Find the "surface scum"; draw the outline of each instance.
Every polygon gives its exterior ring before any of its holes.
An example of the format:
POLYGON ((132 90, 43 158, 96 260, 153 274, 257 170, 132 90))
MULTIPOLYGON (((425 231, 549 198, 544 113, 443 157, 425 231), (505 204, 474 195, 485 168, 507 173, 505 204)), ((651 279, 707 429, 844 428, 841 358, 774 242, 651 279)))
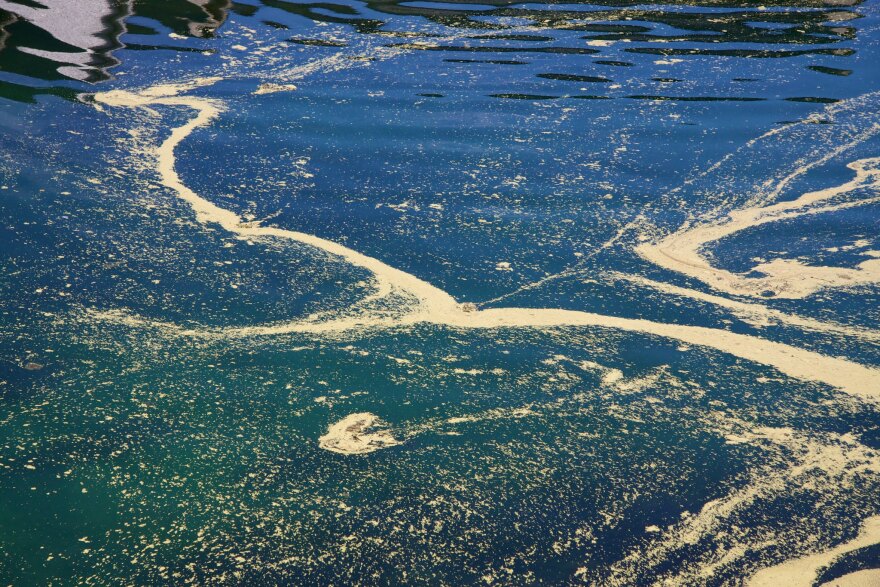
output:
MULTIPOLYGON (((457 301, 450 294, 424 280, 340 244, 307 233, 246 223, 240 216, 205 199, 184 184, 175 169, 175 148, 195 130, 209 124, 225 109, 222 101, 183 94, 187 91, 216 83, 220 78, 200 78, 187 83, 159 85, 138 91, 116 90, 95 94, 96 103, 118 108, 146 108, 157 105, 189 107, 198 114, 183 125, 173 129, 157 150, 157 167, 161 182, 192 207, 198 223, 215 224, 243 239, 286 239, 309 245, 373 273, 374 291, 344 315, 329 318, 323 314, 283 323, 212 330, 207 335, 244 336, 267 336, 291 333, 328 334, 363 329, 397 328, 427 323, 465 329, 592 327, 612 328, 671 338, 690 344, 713 348, 737 357, 773 367, 788 376, 828 384, 854 396, 874 402, 880 400, 880 369, 757 337, 714 328, 665 323, 560 309, 501 308, 481 309, 457 301)), ((784 202, 773 207, 742 210, 731 214, 732 222, 680 231, 654 245, 640 247, 640 253, 662 265, 662 259, 677 259, 690 250, 697 261, 677 261, 671 268, 690 267, 714 274, 726 274, 712 267, 696 252, 703 244, 743 229, 803 212, 809 205, 866 185, 875 188, 880 180, 880 171, 872 169, 873 159, 849 164, 858 176, 840 187, 809 193, 792 202, 784 202)), ((794 291, 808 293, 820 287, 852 285, 852 277, 817 279, 834 271, 830 268, 806 268, 803 276, 788 268, 770 277, 779 288, 790 292, 796 283, 808 284, 794 291)), ((859 270, 835 270, 867 275, 862 281, 874 281, 879 278, 880 260, 870 260, 859 270)), ((181 328, 180 334, 198 336, 200 332, 181 328)), ((105 313, 94 315, 112 319, 120 314, 105 313)), ((767 286, 763 284, 747 291, 754 294, 767 286)), ((826 211, 846 204, 821 208, 826 211)), ((734 275, 730 281, 744 279, 734 275)))
MULTIPOLYGON (((247 222, 234 212, 217 206, 185 185, 176 171, 175 148, 197 129, 207 126, 226 108, 222 100, 186 95, 188 91, 214 84, 221 78, 204 78, 181 84, 159 85, 137 91, 115 90, 94 95, 97 106, 144 109, 159 119, 152 106, 176 106, 194 110, 197 115, 172 130, 156 151, 156 166, 161 182, 191 207, 199 224, 215 224, 242 239, 261 240, 283 239, 305 244, 372 273, 372 290, 353 307, 334 316, 323 312, 288 322, 240 327, 189 329, 172 324, 157 324, 182 337, 255 337, 295 333, 336 336, 363 331, 406 328, 426 323, 458 329, 555 329, 565 327, 600 327, 654 335, 714 349, 771 367, 794 378, 824 383, 873 404, 880 399, 880 369, 758 337, 719 329, 626 318, 562 309, 501 308, 479 309, 473 304, 461 303, 445 291, 424 280, 343 245, 310 234, 247 222)), ((775 261, 758 267, 767 276, 754 279, 714 268, 701 251, 705 245, 747 228, 806 214, 816 214, 877 201, 877 196, 851 202, 828 202, 864 187, 875 192, 880 182, 879 159, 861 159, 848 164, 856 177, 839 186, 807 193, 791 201, 747 207, 730 213, 725 219, 687 226, 655 242, 637 247, 640 255, 660 266, 697 278, 723 293, 749 297, 760 296, 771 287, 775 297, 799 298, 824 288, 876 282, 880 277, 880 260, 870 259, 855 269, 808 267, 796 262, 775 261)), ((719 518, 764 493, 783 490, 785 482, 817 467, 830 471, 844 471, 853 459, 834 444, 811 447, 801 465, 796 465, 769 485, 759 480, 724 499, 707 503, 700 514, 670 536, 669 549, 711 529, 719 518)), ((397 438, 374 413, 355 412, 330 425, 317 442, 322 449, 345 455, 363 455, 406 442, 397 438)), ((877 518, 868 518, 857 538, 824 552, 794 559, 756 573, 749 585, 812 585, 820 569, 851 550, 880 541, 877 518)), ((801 328, 874 337, 875 333, 785 314, 756 303, 737 301, 651 281, 648 285, 666 293, 696 297, 755 319, 776 319, 801 328)), ((158 325, 120 311, 90 313, 92 317, 136 325, 158 325)), ((797 445, 798 439, 791 431, 767 429, 755 436, 786 445, 797 445)), ((869 469, 876 470, 879 462, 872 450, 859 457, 869 469)), ((865 577, 856 573, 841 579, 856 584, 865 577)), ((687 584, 687 577, 676 577, 671 584, 687 584)), ((639 281, 638 277, 619 274, 617 278, 639 281)), ((661 554, 666 547, 662 541, 655 551, 661 554)), ((626 560, 617 569, 625 576, 626 560)), ((846 450, 865 452, 860 445, 846 450)))

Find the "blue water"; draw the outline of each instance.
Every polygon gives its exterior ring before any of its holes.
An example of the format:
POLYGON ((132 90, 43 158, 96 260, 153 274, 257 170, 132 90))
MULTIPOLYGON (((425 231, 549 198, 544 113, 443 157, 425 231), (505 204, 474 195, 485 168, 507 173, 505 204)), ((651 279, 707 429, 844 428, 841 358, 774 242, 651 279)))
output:
MULTIPOLYGON (((0 579, 5 584, 488 585, 740 585, 760 569, 848 542, 880 507, 880 416, 876 400, 717 349, 647 333, 600 326, 476 329, 432 323, 309 334, 227 335, 232 329, 343 314, 369 294, 370 270, 298 241, 237 238, 216 224, 204 224, 158 174, 154 149, 196 114, 188 107, 115 108, 96 102, 95 93, 222 78, 180 95, 222 102, 223 113, 187 136, 175 150, 177 174, 188 189, 245 220, 320 236, 413 275, 480 309, 515 307, 563 309, 734 332, 880 368, 878 284, 832 285, 796 299, 735 294, 645 260, 635 249, 681 228, 748 207, 760 196, 774 204, 851 180, 847 163, 880 155, 880 18, 875 1, 707 2, 634 3, 364 2, 91 1, 78 4, 0 1, 0 579), (319 440, 336 421, 365 411, 376 415, 399 444, 362 455, 324 450, 319 440), (749 318, 727 301, 836 326, 834 331, 749 318), (677 296, 638 278, 691 291, 677 296), (254 93, 267 84, 296 86, 271 93, 254 93)), ((797 259, 805 265, 856 269, 880 248, 876 201, 748 228, 706 246, 713 267, 750 277, 758 259, 797 259)), ((875 546, 847 552, 816 572, 815 585, 880 565, 875 546)), ((829 203, 858 202, 879 195, 872 182, 829 203)))

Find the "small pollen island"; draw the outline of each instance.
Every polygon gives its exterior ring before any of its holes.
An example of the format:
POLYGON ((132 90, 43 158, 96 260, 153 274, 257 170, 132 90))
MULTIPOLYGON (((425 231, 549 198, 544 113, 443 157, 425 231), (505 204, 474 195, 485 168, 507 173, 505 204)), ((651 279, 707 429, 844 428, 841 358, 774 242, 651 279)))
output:
POLYGON ((361 412, 352 414, 329 426, 327 433, 319 438, 319 444, 320 448, 336 453, 349 455, 369 453, 401 444, 386 427, 385 423, 377 416, 368 412, 361 412))

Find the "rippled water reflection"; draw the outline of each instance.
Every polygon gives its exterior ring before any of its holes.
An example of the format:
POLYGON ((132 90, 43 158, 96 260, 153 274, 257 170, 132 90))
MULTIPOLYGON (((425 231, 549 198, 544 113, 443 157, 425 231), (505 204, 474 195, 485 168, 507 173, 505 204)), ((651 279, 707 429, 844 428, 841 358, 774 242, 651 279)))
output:
MULTIPOLYGON (((48 80, 70 79, 96 82, 109 79, 111 70, 120 63, 114 54, 123 46, 131 50, 159 49, 188 52, 196 47, 169 41, 166 35, 211 39, 231 14, 255 19, 260 25, 296 32, 304 24, 295 17, 306 18, 314 23, 345 24, 358 33, 389 38, 386 46, 449 52, 590 55, 605 53, 597 48, 621 44, 620 53, 639 63, 639 56, 724 56, 750 58, 782 58, 809 55, 846 58, 856 53, 851 42, 858 38, 859 1, 769 2, 757 7, 747 2, 669 2, 662 7, 646 7, 633 1, 597 5, 583 2, 533 4, 509 2, 387 2, 313 3, 266 0, 257 5, 216 1, 125 2, 105 0, 72 3, 65 0, 43 4, 5 0, 0 5, 0 67, 3 71, 48 80), (432 43, 429 39, 444 35, 426 30, 395 30, 399 24, 409 23, 423 29, 422 20, 456 30, 456 42, 432 43), (520 33, 506 34, 505 30, 531 28, 543 34, 520 33), (419 43, 393 41, 395 37, 419 39, 419 43), (623 45, 653 42, 653 46, 623 45)), ((288 42, 310 46, 345 47, 345 39, 301 38, 293 35, 288 42)), ((812 70, 830 75, 848 75, 851 70, 834 67, 839 59, 807 66, 812 70)), ((629 62, 604 60, 599 65, 623 65, 629 62)))

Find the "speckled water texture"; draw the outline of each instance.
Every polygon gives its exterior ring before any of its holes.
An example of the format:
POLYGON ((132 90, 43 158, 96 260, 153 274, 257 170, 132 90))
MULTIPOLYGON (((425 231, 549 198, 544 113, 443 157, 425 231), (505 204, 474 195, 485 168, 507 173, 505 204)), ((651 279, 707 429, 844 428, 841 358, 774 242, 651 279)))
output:
POLYGON ((0 0, 0 585, 311 585, 879 586, 880 564, 880 9, 877 0, 814 0, 566 3, 243 0, 0 0))

